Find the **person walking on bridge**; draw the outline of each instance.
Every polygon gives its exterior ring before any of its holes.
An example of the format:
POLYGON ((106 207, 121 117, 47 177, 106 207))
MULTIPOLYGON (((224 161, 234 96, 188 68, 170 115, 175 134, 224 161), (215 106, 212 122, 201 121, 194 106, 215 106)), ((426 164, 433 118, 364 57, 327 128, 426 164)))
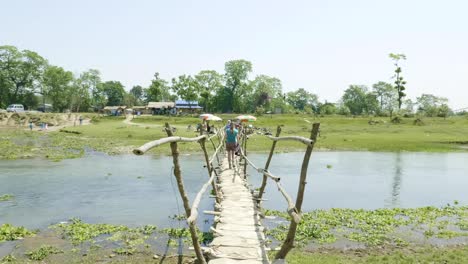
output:
POLYGON ((226 126, 226 150, 228 151, 228 155, 229 169, 232 169, 234 166, 234 154, 236 149, 238 138, 237 140, 238 134, 238 130, 233 126, 229 120, 227 124, 231 124, 230 126, 226 126))

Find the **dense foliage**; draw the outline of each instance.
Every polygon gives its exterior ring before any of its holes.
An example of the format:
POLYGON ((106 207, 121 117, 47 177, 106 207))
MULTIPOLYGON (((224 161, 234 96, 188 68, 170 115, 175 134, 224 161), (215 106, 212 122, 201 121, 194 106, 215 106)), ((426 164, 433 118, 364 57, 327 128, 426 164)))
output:
POLYGON ((224 73, 219 73, 213 70, 203 70, 193 76, 184 74, 173 78, 169 81, 162 79, 157 71, 148 87, 137 85, 126 91, 124 86, 117 80, 102 81, 99 70, 91 69, 76 75, 60 67, 52 65, 37 53, 27 50, 19 50, 13 46, 0 46, 0 108, 5 108, 10 104, 23 104, 28 110, 32 110, 43 104, 51 104, 55 112, 95 112, 107 106, 125 105, 127 106, 144 105, 150 102, 182 100, 197 101, 203 107, 205 112, 242 113, 248 112, 260 114, 272 112, 291 113, 296 112, 322 114, 367 115, 393 116, 394 112, 398 111, 403 115, 413 115, 417 104, 417 112, 429 116, 448 116, 451 112, 446 99, 432 95, 421 95, 416 104, 409 100, 404 100, 405 81, 401 75, 400 61, 406 59, 405 54, 389 54, 396 67, 394 84, 378 81, 371 90, 363 85, 351 85, 345 91, 340 101, 335 103, 320 102, 318 96, 313 93, 313 88, 299 88, 284 94, 281 79, 261 74, 252 78, 253 64, 246 60, 232 60, 225 63, 224 73))

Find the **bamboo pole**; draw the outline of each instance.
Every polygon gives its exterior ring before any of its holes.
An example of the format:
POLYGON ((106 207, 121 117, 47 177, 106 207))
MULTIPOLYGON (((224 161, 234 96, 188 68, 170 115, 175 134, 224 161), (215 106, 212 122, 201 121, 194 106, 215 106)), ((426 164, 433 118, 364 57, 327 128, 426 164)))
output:
MULTIPOLYGON (((277 141, 273 141, 272 146, 270 150, 269 156, 266 163, 265 168, 265 170, 268 170, 269 166, 273 156, 277 141)), ((265 190, 267 182, 267 176, 264 172, 262 183, 261 186, 259 190, 258 198, 260 198, 261 199, 265 190)), ((281 133, 281 126, 278 126, 277 128, 276 135, 277 139, 280 135, 281 133)))
MULTIPOLYGON (((189 217, 188 216, 187 221, 189 225, 194 224, 198 216, 198 210, 199 204, 201 200, 202 196, 206 191, 209 185, 216 186, 214 182, 215 175, 212 171, 209 181, 203 185, 201 189, 197 194, 192 205, 191 213, 189 217)), ((219 198, 216 195, 216 197, 217 202, 219 198)))
POLYGON ((288 213, 296 224, 300 223, 301 217, 292 200, 292 199, 286 192, 282 186, 280 182, 276 182, 277 187, 280 192, 286 200, 288 204, 288 209, 287 211, 288 213))
MULTIPOLYGON (((172 136, 168 137, 153 141, 147 143, 140 147, 133 150, 133 153, 137 155, 142 155, 151 149, 155 147, 159 146, 163 144, 177 142, 195 142, 201 140, 202 138, 206 138, 205 134, 194 138, 188 138, 177 136, 172 136)), ((171 130, 171 135, 172 135, 172 131, 171 130)))
MULTIPOLYGON (((182 179, 180 166, 179 161, 179 153, 177 143, 177 141, 172 141, 170 145, 173 158, 174 169, 174 173, 178 186, 179 191, 182 198, 183 203, 185 210, 187 218, 191 215, 191 211, 188 198, 184 188, 184 184, 182 179)), ((200 264, 206 264, 206 262, 199 244, 197 232, 194 223, 189 223, 189 228, 191 235, 192 241, 197 258, 200 264)), ((170 138, 173 134, 171 128, 168 123, 165 123, 166 132, 170 138)))
MULTIPOLYGON (((200 140, 200 145, 203 151, 205 159, 206 165, 208 171, 208 175, 211 176, 210 178, 214 177, 210 175, 214 172, 211 172, 215 169, 213 168, 212 167, 212 163, 209 159, 208 154, 205 143, 206 142, 206 138, 200 140)), ((215 196, 216 196, 216 202, 219 203, 220 203, 220 201, 218 195, 218 190, 216 184, 211 180, 212 188, 213 188, 215 196)), ((213 155, 216 155, 217 150, 215 150, 215 154, 213 155)))
MULTIPOLYGON (((299 213, 301 212, 306 182, 308 165, 313 148, 316 141, 317 137, 319 131, 320 123, 314 123, 312 128, 311 135, 310 139, 311 139, 313 143, 307 147, 304 157, 301 169, 300 180, 298 190, 298 194, 296 200, 296 206, 295 206, 299 213)), ((297 223, 291 219, 290 227, 286 238, 280 250, 275 257, 276 260, 280 259, 284 259, 289 252, 294 246, 294 241, 297 228, 297 223)))
MULTIPOLYGON (((246 130, 247 129, 243 128, 244 134, 244 154, 246 158, 247 154, 247 141, 248 137, 247 136, 246 130)), ((244 160, 244 179, 247 179, 247 161, 245 157, 244 160)))
MULTIPOLYGON (((212 144, 214 150, 215 150, 216 152, 217 148, 213 140, 212 141, 212 137, 210 137, 209 140, 212 144)), ((219 158, 216 154, 216 157, 219 165, 220 161, 219 158)))
POLYGON ((274 141, 297 141, 302 143, 308 146, 309 146, 313 145, 314 141, 313 140, 298 136, 294 136, 278 137, 266 136, 270 139, 274 141))

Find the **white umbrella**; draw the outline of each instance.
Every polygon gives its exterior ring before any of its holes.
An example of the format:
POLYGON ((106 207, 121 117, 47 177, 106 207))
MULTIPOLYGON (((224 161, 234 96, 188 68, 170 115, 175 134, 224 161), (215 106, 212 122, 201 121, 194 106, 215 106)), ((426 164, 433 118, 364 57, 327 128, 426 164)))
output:
POLYGON ((200 114, 200 118, 203 120, 210 121, 222 121, 222 118, 219 117, 211 114, 203 114, 201 116, 200 114))

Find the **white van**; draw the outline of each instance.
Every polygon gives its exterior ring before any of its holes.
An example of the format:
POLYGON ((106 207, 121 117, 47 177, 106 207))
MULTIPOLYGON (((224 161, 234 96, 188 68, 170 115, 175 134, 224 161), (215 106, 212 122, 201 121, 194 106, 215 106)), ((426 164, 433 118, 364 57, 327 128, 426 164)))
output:
POLYGON ((11 104, 13 105, 9 105, 6 110, 8 111, 6 112, 24 112, 24 108, 23 105, 19 104, 11 104))

